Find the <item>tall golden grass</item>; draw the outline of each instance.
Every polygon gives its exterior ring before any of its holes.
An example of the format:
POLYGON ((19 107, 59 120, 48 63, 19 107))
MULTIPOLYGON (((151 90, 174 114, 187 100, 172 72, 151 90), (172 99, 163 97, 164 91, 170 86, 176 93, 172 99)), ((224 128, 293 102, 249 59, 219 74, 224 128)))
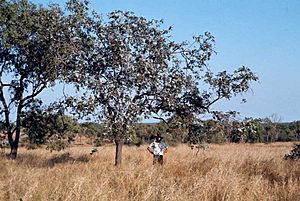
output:
POLYGON ((70 147, 67 152, 55 153, 40 149, 30 151, 21 149, 17 160, 13 161, 0 156, 0 200, 21 200, 25 201, 56 200, 76 201, 109 200, 151 200, 155 201, 162 200, 228 200, 232 201, 239 200, 268 200, 272 201, 281 200, 300 200, 300 162, 282 160, 283 156, 290 151, 292 143, 275 143, 273 144, 237 144, 211 145, 207 151, 201 152, 196 156, 195 151, 184 145, 172 147, 165 157, 165 163, 163 167, 152 165, 152 158, 146 150, 146 146, 138 147, 124 147, 123 154, 123 165, 119 168, 114 167, 114 146, 108 146, 100 147, 95 155, 89 155, 90 147, 70 147))

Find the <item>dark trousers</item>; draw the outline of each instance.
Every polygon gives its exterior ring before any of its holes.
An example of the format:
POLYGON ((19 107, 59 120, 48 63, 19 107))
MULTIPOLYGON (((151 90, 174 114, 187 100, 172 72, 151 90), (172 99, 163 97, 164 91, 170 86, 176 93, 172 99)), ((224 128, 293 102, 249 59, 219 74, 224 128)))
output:
POLYGON ((154 155, 153 161, 153 165, 157 164, 157 163, 161 165, 163 165, 163 155, 154 155))

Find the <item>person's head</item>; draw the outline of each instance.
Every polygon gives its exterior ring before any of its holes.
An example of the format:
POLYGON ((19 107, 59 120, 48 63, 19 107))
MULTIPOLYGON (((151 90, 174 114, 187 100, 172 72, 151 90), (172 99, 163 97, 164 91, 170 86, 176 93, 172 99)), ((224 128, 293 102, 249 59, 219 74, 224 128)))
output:
POLYGON ((156 141, 157 142, 161 142, 163 138, 159 136, 156 136, 155 142, 156 141))

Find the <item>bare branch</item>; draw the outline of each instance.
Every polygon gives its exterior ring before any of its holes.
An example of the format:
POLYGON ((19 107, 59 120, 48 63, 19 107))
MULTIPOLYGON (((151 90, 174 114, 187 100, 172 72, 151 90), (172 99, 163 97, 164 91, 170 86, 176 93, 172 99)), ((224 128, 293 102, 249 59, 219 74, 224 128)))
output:
POLYGON ((163 121, 165 123, 168 125, 168 123, 165 119, 161 117, 153 116, 152 118, 163 121))

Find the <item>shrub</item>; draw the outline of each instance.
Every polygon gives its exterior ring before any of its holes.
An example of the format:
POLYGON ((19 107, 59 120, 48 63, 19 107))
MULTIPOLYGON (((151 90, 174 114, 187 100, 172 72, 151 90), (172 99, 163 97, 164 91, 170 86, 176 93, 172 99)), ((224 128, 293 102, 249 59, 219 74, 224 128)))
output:
POLYGON ((300 144, 294 144, 293 148, 290 153, 285 155, 284 158, 286 160, 296 160, 300 158, 300 144))

